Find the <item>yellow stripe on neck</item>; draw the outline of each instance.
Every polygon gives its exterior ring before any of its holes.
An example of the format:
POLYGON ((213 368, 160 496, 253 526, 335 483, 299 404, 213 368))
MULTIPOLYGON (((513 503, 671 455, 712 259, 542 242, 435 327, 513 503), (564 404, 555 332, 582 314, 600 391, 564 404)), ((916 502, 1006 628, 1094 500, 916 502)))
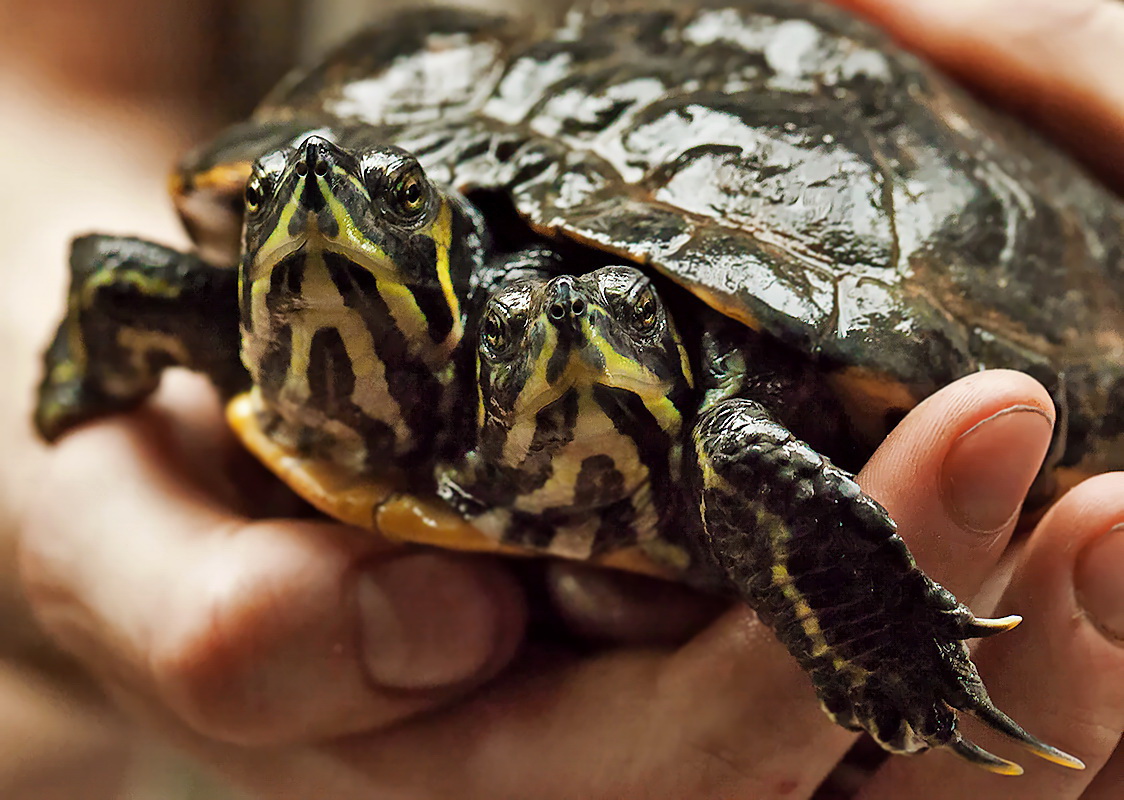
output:
POLYGON ((443 198, 437 218, 433 226, 431 237, 436 246, 436 273, 452 317, 453 324, 444 344, 450 353, 461 340, 464 331, 461 316, 460 303, 452 283, 450 259, 450 251, 452 235, 452 214, 449 202, 443 198))

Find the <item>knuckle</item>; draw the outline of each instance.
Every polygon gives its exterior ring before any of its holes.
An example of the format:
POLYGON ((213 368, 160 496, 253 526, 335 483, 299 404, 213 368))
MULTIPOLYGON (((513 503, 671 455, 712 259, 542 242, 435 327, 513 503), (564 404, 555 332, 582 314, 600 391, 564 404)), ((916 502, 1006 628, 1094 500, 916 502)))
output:
POLYGON ((194 730, 211 738, 242 745, 272 743, 285 734, 285 701, 272 684, 271 674, 276 663, 281 660, 290 631, 278 623, 290 610, 288 605, 281 609, 275 577, 260 569, 252 569, 243 564, 226 568, 202 567, 208 575, 201 588, 186 584, 183 588, 188 597, 181 605, 183 619, 169 621, 153 634, 148 667, 162 700, 194 730))
POLYGON ((225 531, 216 531, 214 554, 195 565, 176 588, 168 620, 152 635, 149 667, 162 700, 194 730, 214 739, 245 746, 292 743, 339 705, 340 698, 354 698, 357 671, 355 620, 347 604, 348 593, 343 588, 357 552, 340 538, 314 535, 329 532, 288 523, 236 521, 225 531))
POLYGON ((194 624, 163 631, 151 647, 148 664, 154 684, 162 700, 186 723, 197 732, 212 738, 235 743, 246 743, 268 724, 264 704, 254 702, 251 692, 254 668, 252 655, 223 621, 221 612, 199 618, 194 624))

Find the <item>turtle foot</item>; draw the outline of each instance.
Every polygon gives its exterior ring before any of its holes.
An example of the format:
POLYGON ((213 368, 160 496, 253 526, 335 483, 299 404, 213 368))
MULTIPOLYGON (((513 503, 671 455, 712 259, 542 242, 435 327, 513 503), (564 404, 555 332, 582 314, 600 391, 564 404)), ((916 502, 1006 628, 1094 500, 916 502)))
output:
POLYGON ((854 730, 865 730, 886 750, 900 754, 917 754, 932 748, 946 747, 959 757, 979 767, 1001 775, 1016 776, 1024 772, 1020 765, 989 752, 965 737, 958 728, 957 712, 966 712, 1041 758, 1067 768, 1084 770, 1084 764, 1078 759, 1037 739, 995 706, 988 696, 963 643, 935 641, 938 655, 934 664, 926 665, 911 659, 878 667, 869 672, 838 658, 830 669, 812 669, 812 676, 825 711, 835 722, 854 730))
POLYGON ((1033 737, 992 704, 964 641, 1010 631, 1022 621, 1017 615, 983 620, 918 568, 886 510, 864 493, 849 474, 837 468, 770 418, 763 407, 737 398, 717 405, 702 418, 695 435, 703 488, 702 502, 707 552, 733 588, 758 613, 807 672, 828 715, 846 728, 867 731, 885 750, 906 755, 944 746, 972 763, 1001 774, 1021 774, 1020 766, 987 752, 962 736, 958 729, 958 712, 969 713, 1039 756, 1060 765, 1080 770, 1083 763, 1033 737))
POLYGON ((132 409, 141 398, 116 398, 104 391, 88 376, 70 351, 69 340, 71 335, 67 321, 64 321, 44 358, 44 376, 38 388, 34 420, 37 431, 47 442, 53 442, 68 430, 90 420, 113 413, 132 409))

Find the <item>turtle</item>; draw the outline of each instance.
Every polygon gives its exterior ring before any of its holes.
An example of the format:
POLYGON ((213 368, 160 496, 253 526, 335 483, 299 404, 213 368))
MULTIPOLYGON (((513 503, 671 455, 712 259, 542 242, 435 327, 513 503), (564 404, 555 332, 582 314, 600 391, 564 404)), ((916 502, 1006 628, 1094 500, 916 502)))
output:
POLYGON ((249 449, 311 503, 334 517, 403 541, 492 552, 557 555, 686 580, 749 600, 806 668, 829 716, 904 754, 940 746, 1002 775, 1022 769, 959 736, 955 711, 967 710, 1049 760, 1074 768, 1081 762, 1031 737, 990 703, 962 641, 1011 629, 1019 618, 980 619, 917 569, 884 509, 861 491, 850 475, 910 408, 945 384, 984 367, 1020 368, 1045 384, 1059 411, 1054 443, 1037 485, 1045 498, 1080 476, 1124 464, 1121 277, 1124 264, 1124 205, 1063 155, 1012 121, 986 108, 865 23, 825 4, 779 0, 685 4, 642 0, 613 6, 592 3, 537 21, 451 8, 390 17, 284 81, 252 115, 185 159, 172 180, 172 193, 197 248, 183 253, 143 239, 95 235, 74 240, 68 313, 48 351, 35 422, 48 441, 90 418, 133 408, 154 389, 164 368, 178 364, 206 373, 227 400, 230 423, 249 449), (521 301, 524 330, 554 331, 544 349, 515 348, 508 374, 486 369, 521 301), (520 369, 549 384, 568 379, 575 398, 520 418, 525 389, 508 379, 520 369), (609 372, 633 377, 606 394, 576 353, 579 328, 609 372), (839 617, 876 587, 894 599, 865 621, 839 617), (611 331, 652 319, 661 335, 639 350, 611 331), (870 664, 845 638, 869 636, 872 650, 910 652, 894 663, 870 664), (698 491, 660 492, 657 471, 698 491), (544 475, 562 499, 528 498, 544 475), (648 478, 621 494, 641 462, 648 478), (559 442, 587 445, 580 463, 559 442))

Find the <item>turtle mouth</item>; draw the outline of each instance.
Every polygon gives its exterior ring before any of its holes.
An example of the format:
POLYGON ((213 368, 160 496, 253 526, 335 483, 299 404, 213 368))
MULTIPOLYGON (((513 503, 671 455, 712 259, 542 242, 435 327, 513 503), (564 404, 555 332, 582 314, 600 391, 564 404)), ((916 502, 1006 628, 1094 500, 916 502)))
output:
POLYGON ((310 173, 299 176, 288 201, 278 214, 276 227, 260 246, 254 258, 255 274, 261 274, 271 265, 302 251, 315 256, 332 253, 343 261, 354 264, 377 275, 394 275, 397 267, 377 243, 359 235, 346 206, 332 191, 323 177, 310 173), (318 200, 309 203, 310 190, 318 200), (319 183, 314 191, 308 188, 319 183))
POLYGON ((249 273, 251 280, 258 280, 261 276, 271 273, 276 266, 288 260, 298 257, 307 250, 308 242, 308 236, 289 236, 275 243, 267 242, 254 254, 252 264, 249 273))
POLYGON ((293 217, 290 227, 290 236, 318 243, 326 243, 334 240, 338 237, 339 224, 327 209, 322 209, 314 211, 301 207, 293 217))
POLYGON ((605 337, 601 336, 596 327, 587 318, 564 325, 552 324, 547 326, 541 355, 532 370, 536 378, 521 394, 515 408, 516 417, 536 413, 571 391, 588 394, 600 387, 630 392, 643 398, 667 395, 673 388, 668 381, 660 379, 641 362, 619 353, 605 337))

